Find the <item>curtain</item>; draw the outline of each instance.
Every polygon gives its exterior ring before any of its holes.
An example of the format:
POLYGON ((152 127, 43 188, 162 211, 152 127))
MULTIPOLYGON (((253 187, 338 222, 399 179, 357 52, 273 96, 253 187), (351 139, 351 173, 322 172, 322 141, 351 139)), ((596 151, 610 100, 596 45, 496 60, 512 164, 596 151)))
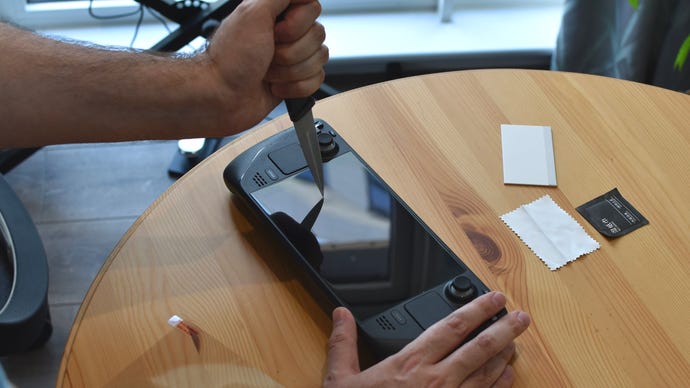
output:
POLYGON ((557 70, 588 73, 636 81, 681 91, 690 90, 690 60, 679 70, 674 69, 675 58, 686 37, 690 34, 690 0, 640 0, 638 8, 634 9, 627 0, 566 0, 562 22, 552 60, 551 69, 557 70))

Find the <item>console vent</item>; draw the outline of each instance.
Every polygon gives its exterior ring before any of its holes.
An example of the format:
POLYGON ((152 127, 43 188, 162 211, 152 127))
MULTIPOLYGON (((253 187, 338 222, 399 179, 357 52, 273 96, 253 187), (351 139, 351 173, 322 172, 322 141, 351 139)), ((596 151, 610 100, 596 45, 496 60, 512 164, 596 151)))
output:
POLYGON ((380 328, 387 331, 396 329, 395 327, 388 319, 385 315, 380 315, 376 320, 377 324, 381 327, 380 328))
POLYGON ((257 186, 261 187, 267 184, 267 182, 263 176, 258 172, 256 172, 252 179, 257 186))

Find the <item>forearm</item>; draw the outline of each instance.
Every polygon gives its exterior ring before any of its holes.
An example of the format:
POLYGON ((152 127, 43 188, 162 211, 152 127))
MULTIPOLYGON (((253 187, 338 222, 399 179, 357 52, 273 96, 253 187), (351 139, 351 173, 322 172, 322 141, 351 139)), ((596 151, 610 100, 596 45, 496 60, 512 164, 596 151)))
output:
POLYGON ((242 130, 245 123, 233 119, 231 91, 221 85, 206 56, 190 58, 176 58, 151 54, 99 49, 51 40, 0 23, 0 108, 1 146, 12 147, 74 142, 113 141, 144 139, 164 139, 233 133, 242 130))
POLYGON ((321 9, 317 0, 244 0, 218 27, 207 51, 190 58, 177 58, 149 53, 108 50, 55 41, 0 23, 0 148, 30 146, 59 143, 197 137, 219 137, 239 132, 259 122, 284 98, 304 97, 314 92, 324 79, 323 66, 328 58, 323 26, 316 22, 321 9))

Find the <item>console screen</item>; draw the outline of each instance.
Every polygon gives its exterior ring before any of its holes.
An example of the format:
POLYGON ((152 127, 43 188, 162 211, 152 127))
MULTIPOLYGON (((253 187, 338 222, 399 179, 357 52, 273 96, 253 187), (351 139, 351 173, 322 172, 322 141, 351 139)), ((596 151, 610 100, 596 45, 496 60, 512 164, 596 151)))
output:
POLYGON ((324 163, 325 191, 324 202, 315 220, 308 216, 321 200, 321 196, 308 170, 259 189, 251 194, 254 199, 345 305, 360 319, 364 319, 463 273, 465 269, 447 252, 387 190, 385 186, 350 151, 324 163))

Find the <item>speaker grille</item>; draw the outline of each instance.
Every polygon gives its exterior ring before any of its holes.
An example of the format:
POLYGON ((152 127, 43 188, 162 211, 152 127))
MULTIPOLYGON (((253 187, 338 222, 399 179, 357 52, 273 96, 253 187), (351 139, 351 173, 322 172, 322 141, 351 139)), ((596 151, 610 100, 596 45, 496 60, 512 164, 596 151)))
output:
POLYGON ((377 324, 379 325, 381 329, 388 331, 393 330, 395 330, 395 326, 390 322, 386 316, 382 315, 376 319, 377 324))
POLYGON ((261 187, 267 184, 267 182, 263 176, 258 172, 256 172, 252 179, 257 186, 261 187))

